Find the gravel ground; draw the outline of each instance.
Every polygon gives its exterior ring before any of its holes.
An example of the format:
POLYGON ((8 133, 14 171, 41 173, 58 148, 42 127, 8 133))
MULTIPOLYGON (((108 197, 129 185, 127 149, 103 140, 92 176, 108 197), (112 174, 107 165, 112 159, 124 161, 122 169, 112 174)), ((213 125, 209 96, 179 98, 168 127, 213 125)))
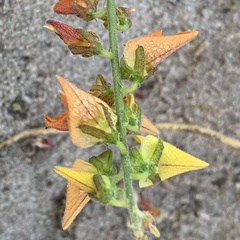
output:
MULTIPOLYGON (((195 124, 218 131, 230 137, 240 139, 240 84, 239 80, 240 72, 240 5, 238 0, 204 0, 200 1, 172 0, 163 1, 125 0, 126 6, 132 6, 137 10, 133 15, 133 27, 127 32, 118 34, 121 44, 128 39, 146 34, 155 30, 163 29, 165 35, 187 30, 199 30, 199 37, 172 55, 159 66, 157 72, 140 87, 145 99, 139 101, 148 117, 154 122, 174 122, 195 124)), ((100 21, 87 24, 73 17, 57 16, 50 7, 55 1, 25 0, 1 0, 0 5, 0 56, 3 60, 0 66, 1 79, 0 92, 0 142, 23 130, 39 127, 44 127, 43 114, 56 115, 62 107, 57 95, 59 87, 54 76, 60 74, 84 90, 88 90, 98 73, 103 74, 107 79, 111 79, 110 68, 107 61, 102 57, 87 59, 72 55, 58 38, 42 28, 47 18, 54 18, 78 26, 96 31, 104 42, 108 39, 100 21), (16 111, 16 106, 22 107, 16 111)), ((102 240, 111 239, 120 240, 131 239, 126 225, 127 211, 112 207, 105 207, 93 202, 87 205, 67 233, 60 228, 64 205, 66 181, 53 172, 52 167, 56 165, 70 166, 72 161, 77 157, 84 159, 100 152, 101 147, 80 150, 71 144, 71 140, 66 134, 48 137, 57 146, 52 149, 37 149, 36 153, 30 154, 33 139, 22 140, 5 149, 0 152, 0 239, 9 240, 83 239, 88 240, 98 239, 102 240)), ((161 138, 210 163, 209 168, 175 177, 164 183, 142 190, 143 195, 161 211, 157 224, 161 232, 161 240, 236 240, 240 238, 240 152, 213 139, 197 133, 174 131, 161 131, 161 138)))

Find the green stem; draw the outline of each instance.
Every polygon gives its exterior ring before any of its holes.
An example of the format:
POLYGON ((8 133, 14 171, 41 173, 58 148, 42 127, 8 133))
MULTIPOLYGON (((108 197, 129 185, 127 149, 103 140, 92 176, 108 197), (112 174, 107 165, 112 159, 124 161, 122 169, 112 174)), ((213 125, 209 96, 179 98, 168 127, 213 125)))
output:
POLYGON ((106 57, 107 58, 112 59, 113 58, 112 53, 103 49, 102 49, 100 54, 106 57))
POLYGON ((138 87, 138 83, 137 82, 133 82, 131 86, 127 88, 123 88, 123 90, 121 90, 125 93, 129 93, 135 91, 138 87))
POLYGON ((116 32, 117 22, 115 4, 115 0, 107 0, 108 20, 109 33, 110 49, 113 55, 113 59, 111 60, 113 80, 114 92, 116 108, 116 112, 118 119, 118 128, 120 136, 120 140, 123 144, 125 146, 126 152, 121 154, 121 165, 123 170, 125 195, 128 201, 130 219, 132 224, 133 224, 134 234, 140 236, 144 236, 143 232, 141 228, 140 220, 138 214, 138 208, 136 203, 134 199, 134 195, 133 191, 132 180, 130 175, 131 173, 131 166, 129 154, 129 150, 127 142, 126 117, 125 114, 123 98, 121 81, 119 64, 118 49, 118 45, 116 32))
POLYGON ((91 16, 94 18, 98 18, 104 20, 107 18, 107 13, 105 7, 102 11, 91 13, 91 16))
POLYGON ((114 200, 111 200, 110 204, 117 207, 127 207, 128 206, 128 202, 125 200, 120 200, 122 201, 118 200, 112 199, 114 200))

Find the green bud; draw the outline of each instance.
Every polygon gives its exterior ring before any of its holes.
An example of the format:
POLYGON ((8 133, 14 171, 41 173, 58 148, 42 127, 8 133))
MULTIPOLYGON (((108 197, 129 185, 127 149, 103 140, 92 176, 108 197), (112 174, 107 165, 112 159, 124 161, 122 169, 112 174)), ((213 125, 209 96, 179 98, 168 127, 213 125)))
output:
POLYGON ((113 176, 118 172, 113 164, 113 159, 112 161, 113 155, 112 150, 109 149, 105 151, 98 156, 91 157, 89 160, 89 163, 93 164, 97 169, 100 174, 109 176, 113 176))
POLYGON ((108 106, 112 106, 114 102, 114 92, 111 84, 106 82, 106 81, 102 75, 100 74, 98 74, 96 80, 96 82, 91 88, 88 92, 96 97, 97 97, 104 101, 108 106))
POLYGON ((109 203, 114 197, 114 190, 112 184, 110 180, 107 176, 98 174, 97 174, 93 176, 93 180, 95 184, 97 191, 97 196, 98 200, 105 204, 109 203))

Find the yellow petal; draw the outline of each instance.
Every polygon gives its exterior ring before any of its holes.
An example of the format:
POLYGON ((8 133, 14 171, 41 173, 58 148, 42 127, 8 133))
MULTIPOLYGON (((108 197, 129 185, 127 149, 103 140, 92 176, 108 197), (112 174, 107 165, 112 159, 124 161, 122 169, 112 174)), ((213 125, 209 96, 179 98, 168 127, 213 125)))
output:
POLYGON ((96 193, 96 190, 95 185, 93 181, 93 177, 94 173, 91 173, 77 170, 69 168, 57 166, 54 167, 55 172, 62 176, 72 183, 76 186, 85 191, 89 193, 96 193))
POLYGON ((59 33, 57 31, 53 26, 49 25, 44 25, 43 27, 47 29, 56 33, 59 33))
POLYGON ((162 181, 176 175, 186 172, 203 168, 204 168, 210 165, 209 164, 185 152, 181 150, 166 142, 163 142, 164 147, 160 160, 158 168, 158 171, 160 178, 162 181))

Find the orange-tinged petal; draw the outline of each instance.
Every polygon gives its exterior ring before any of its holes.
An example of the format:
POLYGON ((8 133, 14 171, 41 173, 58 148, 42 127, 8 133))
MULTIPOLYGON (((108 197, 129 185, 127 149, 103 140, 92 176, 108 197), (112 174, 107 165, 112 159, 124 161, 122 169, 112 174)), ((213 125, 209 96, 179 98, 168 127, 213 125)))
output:
POLYGON ((74 144, 83 148, 87 148, 100 142, 101 140, 88 134, 85 134, 80 130, 79 125, 83 124, 93 126, 106 132, 107 133, 111 133, 112 130, 108 124, 103 110, 102 106, 106 107, 111 115, 111 119, 114 124, 116 124, 117 118, 116 116, 105 102, 90 94, 83 91, 70 83, 60 76, 56 76, 59 83, 63 89, 66 98, 68 109, 68 120, 67 118, 69 130, 72 140, 74 144))
POLYGON ((97 173, 97 171, 96 167, 88 162, 85 161, 80 159, 76 159, 73 164, 72 167, 72 168, 77 170, 80 171, 92 173, 95 173, 93 174, 97 173))
POLYGON ((48 115, 44 115, 44 119, 45 121, 47 126, 51 128, 54 128, 61 131, 68 131, 67 117, 67 113, 65 112, 62 113, 53 118, 49 117, 48 115))
POLYGON ((208 166, 209 166, 209 164, 185 152, 179 149, 168 143, 163 141, 164 149, 163 149, 158 168, 158 172, 160 177, 162 181, 176 175, 186 172, 190 171, 204 168, 208 166))
MULTIPOLYGON (((64 230, 67 229, 76 217, 81 211, 86 204, 90 201, 90 198, 86 192, 82 190, 74 184, 69 181, 67 186, 66 203, 62 226, 64 230)), ((96 172, 96 168, 92 165, 87 162, 84 161, 79 159, 76 159, 72 165, 72 168, 80 171, 84 171, 91 172, 91 171, 96 172)))
POLYGON ((145 60, 145 64, 149 67, 154 68, 173 52, 182 46, 196 37, 198 33, 197 31, 183 32, 170 36, 162 36, 162 30, 156 31, 145 36, 137 38, 132 39, 125 43, 124 52, 124 58, 129 67, 133 68, 135 63, 135 52, 138 46, 142 46, 144 48, 145 60))
POLYGON ((65 94, 61 91, 59 89, 59 95, 62 102, 64 106, 66 112, 68 112, 68 108, 67 101, 65 94))
POLYGON ((90 201, 90 198, 86 192, 80 189, 72 183, 69 182, 67 188, 66 204, 65 209, 62 225, 62 226, 64 230, 67 229, 76 217, 81 211, 86 204, 90 201))
POLYGON ((141 127, 139 131, 150 134, 157 135, 159 134, 159 131, 151 122, 144 114, 142 114, 141 119, 141 127))
POLYGON ((60 98, 63 103, 65 110, 66 111, 62 113, 53 118, 52 118, 45 114, 44 116, 44 120, 45 120, 47 126, 51 128, 54 128, 58 130, 64 131, 68 131, 67 116, 68 108, 66 98, 63 92, 60 91, 60 98))

